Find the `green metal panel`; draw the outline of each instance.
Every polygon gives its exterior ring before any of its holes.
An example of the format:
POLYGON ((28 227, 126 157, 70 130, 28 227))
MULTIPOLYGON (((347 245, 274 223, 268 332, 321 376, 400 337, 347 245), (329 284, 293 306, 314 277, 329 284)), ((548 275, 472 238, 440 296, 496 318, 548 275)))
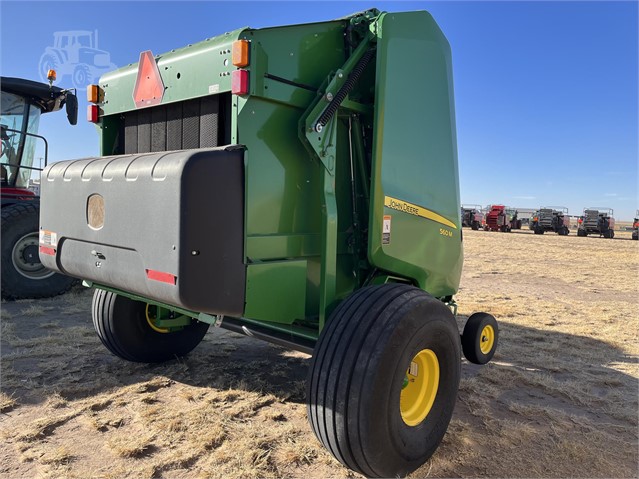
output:
POLYGON ((305 310, 307 266, 306 261, 300 260, 296 261, 290 261, 270 262, 258 264, 251 264, 247 268, 246 303, 244 318, 255 319, 272 322, 290 324, 294 321, 304 319, 306 315, 305 310))
MULTIPOLYGON (((245 29, 241 28, 237 30, 155 56, 165 89, 162 104, 195 98, 211 94, 227 92, 231 90, 231 72, 236 69, 231 62, 231 52, 232 44, 245 29)), ((105 74, 100 79, 99 84, 104 91, 104 102, 101 107, 106 116, 135 109, 133 93, 138 71, 138 62, 105 74)), ((150 39, 149 46, 154 43, 150 39)))
MULTIPOLYGON (((379 281, 408 279, 438 297, 449 296, 458 289, 462 258, 456 147, 449 45, 428 13, 420 12, 380 15, 375 10, 353 19, 254 30, 246 27, 155 57, 165 86, 163 104, 231 91, 231 44, 238 39, 250 40, 249 95, 231 97, 231 143, 245 145, 245 249, 247 272, 245 320, 274 328, 320 328, 333 307, 356 288, 379 281), (376 47, 377 53, 323 131, 309 130, 344 83, 361 57, 376 47), (383 216, 391 216, 390 243, 383 243, 383 216)), ((100 124, 102 155, 112 154, 123 112, 136 109, 132 98, 138 63, 105 75, 99 81, 106 95, 100 124)))
POLYGON ((369 258, 374 266, 401 276, 412 278, 420 287, 437 297, 452 295, 458 288, 463 260, 459 214, 460 210, 451 57, 449 44, 428 12, 385 13, 378 22, 377 79, 372 191, 369 244, 369 258), (390 217, 390 234, 383 235, 384 216, 390 217))

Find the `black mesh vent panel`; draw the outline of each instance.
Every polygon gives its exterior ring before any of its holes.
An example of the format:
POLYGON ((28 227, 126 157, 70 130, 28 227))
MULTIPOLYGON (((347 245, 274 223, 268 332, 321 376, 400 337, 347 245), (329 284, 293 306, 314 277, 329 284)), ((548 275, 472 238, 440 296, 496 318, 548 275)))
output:
POLYGON ((167 121, 166 108, 153 108, 151 111, 151 151, 156 152, 167 151, 166 144, 166 123, 167 121))
POLYGON ((199 126, 200 136, 200 147, 215 147, 218 143, 218 126, 219 106, 216 97, 211 96, 203 99, 200 106, 200 122, 199 126))
POLYGON ((230 143, 231 110, 230 105, 231 98, 230 94, 224 94, 204 97, 183 102, 157 106, 123 113, 124 144, 121 153, 140 153, 214 147, 230 143))
POLYGON ((189 101, 183 104, 183 115, 182 126, 183 130, 182 143, 182 149, 190 149, 199 147, 199 124, 200 102, 189 101))

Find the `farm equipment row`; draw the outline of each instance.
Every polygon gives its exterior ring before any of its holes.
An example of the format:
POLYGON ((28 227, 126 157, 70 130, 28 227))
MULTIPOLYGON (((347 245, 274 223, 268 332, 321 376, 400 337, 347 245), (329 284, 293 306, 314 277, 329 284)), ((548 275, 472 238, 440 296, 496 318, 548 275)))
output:
MULTIPOLYGON (((522 220, 518 218, 518 210, 501 205, 490 205, 484 209, 477 205, 463 205, 461 209, 462 226, 469 227, 475 230, 482 228, 486 231, 494 231, 509 232, 515 229, 521 229, 522 220)), ((569 234, 571 226, 571 218, 566 207, 543 206, 534 212, 528 223, 529 229, 539 235, 549 232, 553 232, 564 236, 569 234)), ((584 214, 577 219, 577 235, 581 237, 592 235, 597 235, 607 238, 614 238, 615 219, 611 208, 593 207, 584 209, 584 214)), ((632 226, 632 239, 639 240, 639 210, 638 210, 632 226)))

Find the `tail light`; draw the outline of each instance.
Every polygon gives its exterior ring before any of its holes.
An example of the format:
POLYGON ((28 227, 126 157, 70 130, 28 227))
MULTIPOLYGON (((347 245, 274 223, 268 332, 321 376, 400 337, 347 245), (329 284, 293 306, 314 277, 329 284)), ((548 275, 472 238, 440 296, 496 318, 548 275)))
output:
POLYGON ((99 106, 97 105, 88 105, 87 110, 87 121, 88 121, 92 123, 97 123, 99 120, 99 106))
POLYGON ((246 70, 234 70, 232 73, 232 93, 236 95, 246 95, 249 91, 249 72, 246 70))

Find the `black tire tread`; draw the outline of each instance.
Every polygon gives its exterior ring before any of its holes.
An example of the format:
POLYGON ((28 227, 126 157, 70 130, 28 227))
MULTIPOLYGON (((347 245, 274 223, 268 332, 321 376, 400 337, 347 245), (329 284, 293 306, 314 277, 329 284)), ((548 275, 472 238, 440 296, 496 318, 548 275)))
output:
POLYGON ((475 313, 469 317, 464 329, 461 340, 463 353, 467 360, 475 364, 485 364, 492 359, 498 345, 499 333, 497 322, 494 317, 486 313, 475 313), (477 336, 487 324, 492 325, 495 333, 495 340, 494 345, 490 352, 484 355, 479 348, 477 341, 477 336))
POLYGON ((425 296, 440 303, 422 290, 406 284, 387 284, 379 286, 362 288, 338 305, 319 340, 310 366, 307 384, 307 410, 310 423, 316 435, 323 444, 338 460, 351 469, 370 477, 383 477, 383 472, 374 470, 368 462, 362 441, 362 419, 356 419, 357 428, 349 427, 349 416, 361 409, 358 405, 353 412, 349 406, 349 401, 338 409, 343 410, 343 417, 337 422, 334 415, 338 398, 349 398, 353 400, 355 392, 360 391, 370 366, 372 354, 379 342, 393 331, 401 314, 396 313, 405 308, 411 308, 414 301, 423 301, 425 296))
POLYGON ((122 337, 128 332, 119 327, 122 321, 135 321, 136 318, 117 316, 123 312, 116 313, 116 301, 131 301, 131 305, 139 304, 139 302, 120 297, 115 293, 104 290, 96 289, 92 302, 92 315, 94 327, 103 345, 113 354, 128 361, 149 363, 166 361, 178 357, 184 356, 197 346, 210 326, 204 323, 195 322, 180 331, 169 333, 150 334, 145 337, 136 337, 136 331, 130 329, 129 333, 134 337, 122 337), (168 342, 163 339, 172 338, 168 342), (131 339, 136 340, 131 344, 131 339))

